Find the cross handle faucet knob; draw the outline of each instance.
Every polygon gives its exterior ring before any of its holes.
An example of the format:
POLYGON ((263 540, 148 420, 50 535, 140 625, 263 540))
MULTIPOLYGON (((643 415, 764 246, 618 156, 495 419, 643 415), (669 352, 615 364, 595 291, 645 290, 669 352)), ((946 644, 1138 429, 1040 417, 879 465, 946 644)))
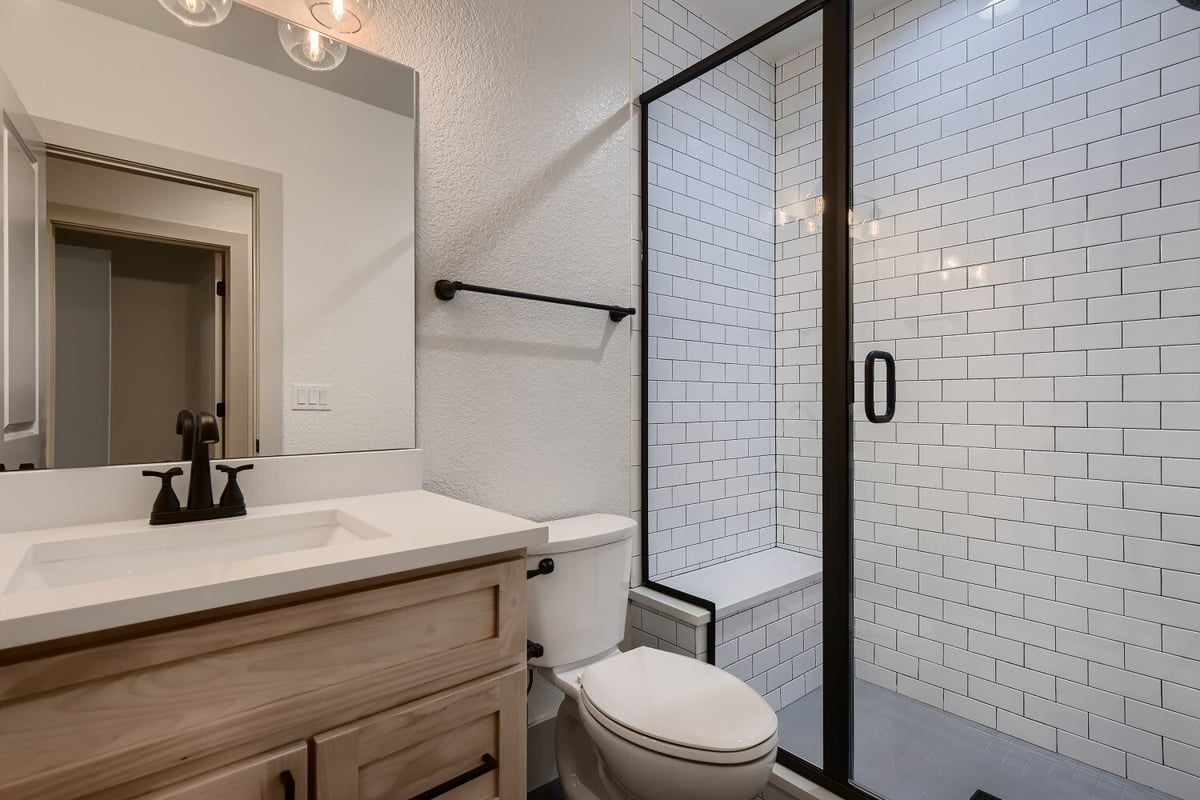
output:
POLYGON ((172 479, 183 475, 183 469, 176 467, 163 472, 148 470, 143 470, 142 475, 161 479, 162 483, 160 490, 155 500, 152 511, 156 513, 169 512, 176 512, 180 510, 180 504, 172 486, 172 479))
POLYGON ((238 474, 244 471, 253 469, 254 464, 247 464, 236 467, 221 464, 216 466, 216 470, 227 475, 227 484, 218 502, 221 507, 245 506, 245 501, 237 480, 238 474))

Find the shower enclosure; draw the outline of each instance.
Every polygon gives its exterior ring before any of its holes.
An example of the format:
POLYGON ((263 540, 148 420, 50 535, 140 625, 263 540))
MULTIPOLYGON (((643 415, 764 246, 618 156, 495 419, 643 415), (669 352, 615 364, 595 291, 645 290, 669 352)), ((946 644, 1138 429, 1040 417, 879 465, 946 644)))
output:
POLYGON ((779 711, 781 762, 849 797, 952 800, 985 792, 1005 800, 1200 798, 1200 13, 1177 0, 862 0, 810 0, 767 22, 769 3, 647 0, 641 6, 642 132, 642 584, 701 608, 694 651, 749 682, 779 711))

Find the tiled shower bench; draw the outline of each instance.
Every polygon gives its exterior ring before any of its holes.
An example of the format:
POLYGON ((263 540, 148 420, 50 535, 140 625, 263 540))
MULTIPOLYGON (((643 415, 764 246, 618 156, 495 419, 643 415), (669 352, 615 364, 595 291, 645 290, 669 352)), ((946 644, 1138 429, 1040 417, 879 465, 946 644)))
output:
MULTIPOLYGON (((749 683, 777 710, 820 686, 822 601, 821 558, 781 548, 770 548, 662 580, 663 585, 713 601, 716 607, 716 664, 749 683)), ((631 644, 650 646, 707 660, 709 611, 644 586, 631 589, 629 623, 631 644)))

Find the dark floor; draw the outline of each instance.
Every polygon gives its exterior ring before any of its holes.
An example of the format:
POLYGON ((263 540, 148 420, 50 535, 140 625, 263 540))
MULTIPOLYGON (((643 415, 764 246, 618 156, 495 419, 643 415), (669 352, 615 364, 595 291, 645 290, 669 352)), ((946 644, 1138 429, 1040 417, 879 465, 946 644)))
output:
MULTIPOLYGON (((969 800, 979 789, 1002 800, 1177 800, 1164 794, 1030 744, 866 682, 858 681, 856 685, 855 720, 855 769, 857 782, 889 800, 969 800)), ((820 764, 822 752, 822 692, 814 691, 779 711, 781 746, 811 762, 820 764)))
POLYGON ((528 800, 564 800, 564 796, 562 790, 560 782, 557 780, 533 790, 527 795, 528 800))

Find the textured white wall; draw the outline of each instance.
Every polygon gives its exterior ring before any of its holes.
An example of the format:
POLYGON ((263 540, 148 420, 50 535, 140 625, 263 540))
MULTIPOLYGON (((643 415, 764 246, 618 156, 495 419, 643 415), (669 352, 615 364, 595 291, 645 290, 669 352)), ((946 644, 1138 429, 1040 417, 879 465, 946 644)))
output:
MULTIPOLYGON (((350 41, 413 67, 420 74, 417 229, 417 442, 427 453, 427 486, 439 492, 538 519, 589 511, 628 513, 630 322, 615 324, 598 312, 466 294, 447 304, 433 298, 432 283, 442 277, 609 303, 630 304, 629 4, 623 0, 561 3, 548 0, 421 0, 385 3, 371 27, 350 41)), ((300 20, 309 14, 300 0, 254 0, 248 4, 300 20)))
POLYGON ((534 517, 628 509, 628 444, 630 323, 613 324, 604 313, 478 296, 464 296, 447 306, 432 298, 431 283, 442 276, 609 303, 629 304, 629 54, 628 5, 622 2, 570 3, 489 0, 485 2, 430 2, 406 41, 407 61, 421 73, 418 238, 418 441, 428 449, 430 485, 451 494, 534 517))

